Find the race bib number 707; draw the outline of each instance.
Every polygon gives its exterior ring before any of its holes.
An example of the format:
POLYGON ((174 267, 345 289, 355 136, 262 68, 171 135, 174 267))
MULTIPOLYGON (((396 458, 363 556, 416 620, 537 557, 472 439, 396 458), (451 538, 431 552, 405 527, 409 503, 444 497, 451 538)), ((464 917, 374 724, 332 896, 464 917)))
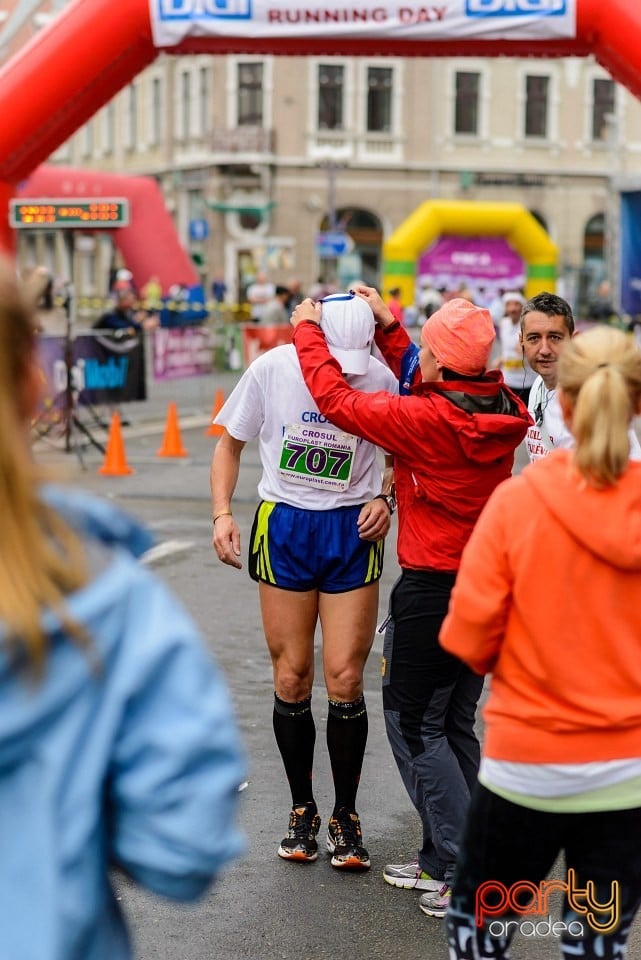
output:
POLYGON ((338 431, 300 424, 288 424, 285 428, 279 466, 279 474, 287 481, 320 489, 343 491, 348 489, 352 472, 357 442, 356 436, 338 431))

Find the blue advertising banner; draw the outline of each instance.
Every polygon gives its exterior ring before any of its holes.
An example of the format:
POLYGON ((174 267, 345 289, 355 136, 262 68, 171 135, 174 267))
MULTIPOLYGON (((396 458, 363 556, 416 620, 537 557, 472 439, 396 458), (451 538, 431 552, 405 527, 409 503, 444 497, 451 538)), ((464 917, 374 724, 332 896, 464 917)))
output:
MULTIPOLYGON (((146 399, 145 365, 142 338, 138 336, 118 340, 105 336, 92 334, 76 336, 72 342, 71 371, 72 385, 76 402, 80 404, 111 404, 146 399)), ((39 366, 43 381, 43 407, 64 407, 67 381, 67 365, 65 359, 65 338, 43 336, 38 339, 37 351, 39 366)))
POLYGON ((641 191, 621 192, 620 199, 620 260, 621 304, 623 312, 633 315, 641 315, 641 191))

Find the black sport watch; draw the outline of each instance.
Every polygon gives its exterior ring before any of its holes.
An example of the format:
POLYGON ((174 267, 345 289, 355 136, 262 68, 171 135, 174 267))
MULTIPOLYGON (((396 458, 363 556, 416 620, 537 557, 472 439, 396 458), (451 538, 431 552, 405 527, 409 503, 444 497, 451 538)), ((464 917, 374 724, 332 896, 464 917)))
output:
POLYGON ((381 493, 374 498, 384 500, 386 504, 391 516, 395 512, 397 504, 395 496, 392 494, 387 494, 381 493))

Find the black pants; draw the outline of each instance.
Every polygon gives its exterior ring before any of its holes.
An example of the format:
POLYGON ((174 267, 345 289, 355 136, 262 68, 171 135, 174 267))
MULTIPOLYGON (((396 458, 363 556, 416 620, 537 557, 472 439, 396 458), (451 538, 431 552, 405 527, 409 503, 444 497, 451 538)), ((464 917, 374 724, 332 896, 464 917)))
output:
POLYGON ((421 867, 433 877, 451 883, 471 790, 476 780, 480 754, 479 743, 474 731, 476 707, 483 685, 483 678, 474 674, 463 663, 439 647, 438 636, 446 612, 455 578, 453 573, 433 571, 404 571, 392 590, 390 601, 390 619, 384 641, 383 700, 386 731, 400 773, 410 798, 421 818, 424 840, 417 856, 421 867))
MULTIPOLYGON (((478 784, 474 789, 460 850, 456 878, 447 923, 450 960, 500 960, 509 956, 509 942, 518 927, 526 937, 535 929, 551 941, 550 958, 554 950, 554 936, 560 943, 560 954, 566 960, 624 960, 629 931, 641 901, 641 808, 593 813, 553 813, 537 811, 507 801, 478 784), (572 899, 581 906, 587 905, 585 896, 564 895, 562 917, 552 938, 548 930, 549 904, 541 895, 540 883, 544 880, 563 850, 568 874, 561 880, 567 883, 570 870, 574 871, 573 890, 584 890, 588 883, 594 884, 591 903, 610 906, 594 913, 596 922, 603 930, 611 921, 615 928, 604 934, 592 928, 587 915, 573 908, 572 899), (523 913, 512 908, 504 893, 516 884, 535 884, 541 912, 523 913), (491 910, 504 904, 505 913, 493 915, 491 910), (489 880, 502 886, 491 890, 489 880), (483 926, 475 925, 483 913, 483 926)), ((522 886, 516 897, 517 908, 528 906, 528 889, 522 886)))

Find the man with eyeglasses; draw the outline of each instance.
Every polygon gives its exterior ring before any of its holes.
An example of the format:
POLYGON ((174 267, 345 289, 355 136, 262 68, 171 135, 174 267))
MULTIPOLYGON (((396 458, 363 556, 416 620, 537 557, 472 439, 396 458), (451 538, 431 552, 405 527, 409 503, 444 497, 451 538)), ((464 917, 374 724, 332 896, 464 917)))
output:
MULTIPOLYGON (((378 609, 378 583, 383 569, 383 543, 395 505, 392 496, 382 492, 376 446, 336 426, 322 415, 305 385, 294 345, 286 344, 267 351, 250 365, 214 421, 226 428, 215 449, 211 469, 214 549, 222 563, 241 568, 240 532, 232 513, 232 498, 238 478, 241 453, 246 443, 258 437, 262 474, 258 486, 260 499, 249 541, 248 570, 258 584, 263 627, 272 662, 274 681, 273 729, 289 785, 292 803, 288 832, 278 847, 279 858, 305 864, 317 860, 320 818, 314 795, 312 775, 316 730, 312 710, 312 686, 314 678, 314 633, 319 621, 322 634, 322 662, 328 700, 326 735, 335 795, 326 840, 332 866, 343 871, 366 871, 371 864, 363 839, 356 801, 369 723, 363 691, 363 671, 373 640, 378 609)), ((389 368, 370 355, 375 323, 370 306, 352 294, 337 294, 317 302, 329 348, 339 363, 346 381, 359 392, 398 393, 397 379, 389 368)))
MULTIPOLYGON (((558 360, 566 344, 577 334, 572 308, 566 300, 552 293, 542 292, 529 300, 522 306, 520 326, 520 341, 524 359, 538 375, 530 390, 528 408, 534 422, 528 429, 526 436, 526 447, 529 458, 533 462, 546 456, 554 449, 574 447, 574 439, 564 422, 557 393, 558 360)), ((641 447, 634 431, 630 428, 630 459, 641 460, 641 447)))

